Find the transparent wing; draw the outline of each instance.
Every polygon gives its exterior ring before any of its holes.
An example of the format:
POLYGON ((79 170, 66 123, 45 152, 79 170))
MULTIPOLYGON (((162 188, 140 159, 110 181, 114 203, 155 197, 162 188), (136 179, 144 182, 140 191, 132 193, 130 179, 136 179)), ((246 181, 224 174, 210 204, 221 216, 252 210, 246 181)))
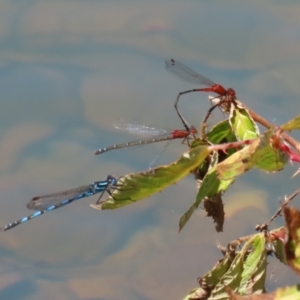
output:
POLYGON ((200 86, 205 86, 209 87, 213 85, 215 85, 215 83, 209 79, 199 74, 193 70, 181 63, 173 59, 172 59, 165 61, 165 66, 167 71, 181 79, 187 81, 187 82, 196 84, 200 86))
POLYGON ((150 170, 152 170, 158 162, 160 158, 161 158, 163 154, 167 149, 170 144, 171 141, 169 140, 164 146, 160 152, 156 154, 150 162, 148 168, 150 170))
POLYGON ((168 131, 164 129, 160 129, 150 125, 143 124, 136 122, 129 122, 122 119, 117 119, 111 124, 117 129, 124 130, 132 134, 139 135, 148 136, 152 136, 161 135, 167 133, 168 131))
POLYGON ((88 186, 84 186, 69 190, 52 194, 39 196, 34 197, 27 205, 27 208, 32 210, 36 210, 40 211, 46 209, 51 206, 60 204, 63 200, 73 199, 79 196, 80 197, 85 192, 89 190, 90 186, 91 185, 86 185, 88 186))

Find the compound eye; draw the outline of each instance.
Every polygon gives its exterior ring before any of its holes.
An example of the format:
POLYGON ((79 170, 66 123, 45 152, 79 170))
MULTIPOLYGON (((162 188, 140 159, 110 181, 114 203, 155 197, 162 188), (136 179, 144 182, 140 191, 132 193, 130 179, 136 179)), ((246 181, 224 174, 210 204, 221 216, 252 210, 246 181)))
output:
POLYGON ((231 88, 228 89, 228 94, 231 96, 235 96, 235 91, 231 88))
POLYGON ((190 127, 190 132, 193 134, 197 133, 197 131, 195 127, 193 126, 190 127))

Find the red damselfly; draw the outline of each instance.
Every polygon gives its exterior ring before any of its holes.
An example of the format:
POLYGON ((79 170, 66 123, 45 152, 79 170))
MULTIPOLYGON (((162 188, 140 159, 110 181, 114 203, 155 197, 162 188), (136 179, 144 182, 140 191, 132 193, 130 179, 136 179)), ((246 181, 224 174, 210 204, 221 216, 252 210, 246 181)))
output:
POLYGON ((185 130, 181 130, 177 129, 170 131, 162 129, 158 129, 152 126, 147 125, 138 123, 131 123, 126 121, 121 118, 113 123, 113 126, 118 129, 122 129, 128 131, 132 133, 146 135, 151 135, 151 137, 125 143, 115 145, 99 149, 94 152, 97 155, 112 150, 128 147, 153 143, 157 142, 170 140, 177 139, 183 139, 183 142, 191 138, 195 138, 195 135, 197 132, 196 128, 192 126, 185 130))
POLYGON ((189 126, 185 119, 184 119, 177 106, 181 95, 186 94, 192 92, 211 92, 215 93, 219 95, 220 101, 216 104, 211 107, 207 114, 205 121, 206 121, 211 113, 215 107, 219 106, 227 102, 228 103, 233 101, 237 98, 235 96, 235 92, 232 88, 226 89, 221 85, 215 83, 209 79, 199 74, 193 70, 181 63, 173 59, 169 59, 165 63, 167 71, 188 82, 198 84, 196 85, 204 86, 204 88, 193 89, 185 91, 179 93, 174 104, 174 106, 178 115, 182 121, 186 129, 189 130, 189 126))

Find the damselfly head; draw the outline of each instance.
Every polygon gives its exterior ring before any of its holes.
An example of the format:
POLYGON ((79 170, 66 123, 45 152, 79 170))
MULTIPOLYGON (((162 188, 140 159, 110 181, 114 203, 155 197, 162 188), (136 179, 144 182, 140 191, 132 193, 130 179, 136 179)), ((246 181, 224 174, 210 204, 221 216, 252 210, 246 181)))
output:
POLYGON ((107 183, 109 184, 116 185, 118 180, 113 176, 112 175, 108 175, 107 178, 107 183))
POLYGON ((235 90, 234 90, 231 88, 230 87, 227 91, 227 94, 230 96, 235 97, 236 95, 235 90))
POLYGON ((190 129, 190 134, 193 135, 197 133, 198 132, 196 128, 193 126, 192 126, 188 129, 190 129))

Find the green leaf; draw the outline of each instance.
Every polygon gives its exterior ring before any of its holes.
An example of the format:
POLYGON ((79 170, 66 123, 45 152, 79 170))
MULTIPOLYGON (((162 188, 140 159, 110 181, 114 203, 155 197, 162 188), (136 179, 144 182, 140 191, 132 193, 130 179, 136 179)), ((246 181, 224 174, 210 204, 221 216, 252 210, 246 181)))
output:
POLYGON ((273 294, 274 294, 274 297, 270 299, 279 300, 296 300, 300 299, 300 286, 298 283, 298 285, 287 287, 277 289, 273 294))
MULTIPOLYGON (((249 157, 256 152, 261 142, 260 139, 255 139, 251 144, 246 146, 233 154, 225 160, 217 165, 217 170, 221 181, 231 180, 230 183, 234 181, 237 176, 241 175, 255 165, 249 161, 249 157)), ((227 183, 226 188, 227 189, 229 185, 227 183)))
POLYGON ((273 133, 271 129, 265 133, 261 138, 260 146, 253 152, 249 158, 249 164, 254 165, 255 167, 267 172, 271 172, 278 171, 284 168, 285 164, 289 161, 289 157, 286 153, 272 147, 270 143, 270 139, 273 133))
POLYGON ((214 268, 201 278, 209 288, 214 288, 219 282, 222 277, 228 270, 233 260, 233 258, 228 255, 226 255, 214 268))
POLYGON ((193 170, 202 163, 209 153, 207 146, 201 146, 187 151, 175 162, 167 166, 161 166, 155 169, 146 171, 141 173, 132 173, 119 178, 117 184, 118 188, 113 191, 112 195, 99 205, 94 205, 91 207, 98 209, 115 209, 132 203, 153 195, 153 194, 161 191, 167 187, 175 183, 189 174, 193 170))
POLYGON ((192 205, 184 215, 180 218, 179 225, 179 232, 180 232, 190 218, 194 212, 197 207, 196 206, 194 202, 192 205))
POLYGON ((266 268, 263 267, 267 264, 266 256, 267 258, 266 247, 266 241, 265 236, 262 232, 261 234, 257 234, 254 238, 252 242, 252 251, 246 258, 243 267, 243 271, 241 275, 241 280, 239 288, 238 293, 242 295, 249 295, 255 292, 260 292, 260 293, 264 291, 266 272, 266 268), (255 286, 257 290, 253 289, 255 286), (256 283, 260 283, 259 285, 256 283))
POLYGON ((300 115, 295 118, 280 126, 281 130, 285 131, 289 131, 297 129, 300 129, 300 115))
POLYGON ((267 259, 267 255, 261 259, 257 265, 257 267, 253 275, 252 281, 250 281, 249 286, 252 285, 252 291, 254 294, 263 293, 266 291, 265 284, 266 286, 267 263, 268 265, 267 259))
MULTIPOLYGON (((264 292, 265 288, 267 257, 266 245, 267 241, 265 233, 259 233, 249 237, 239 252, 235 252, 233 245, 229 246, 224 258, 216 264, 211 271, 210 271, 198 280, 200 287, 201 288, 192 290, 185 299, 199 299, 222 300, 229 300, 228 287, 232 291, 236 292, 240 295, 246 295, 258 294, 264 292), (202 299, 199 295, 203 296, 202 299)), ((252 299, 250 295, 249 299, 252 299)))
POLYGON ((253 139, 259 137, 259 130, 256 124, 251 117, 248 111, 244 108, 240 106, 233 103, 232 102, 230 111, 229 120, 230 124, 238 140, 242 140, 253 139))
POLYGON ((283 241, 279 240, 275 240, 273 243, 274 248, 276 253, 276 257, 278 258, 281 263, 287 264, 285 256, 284 247, 283 241))
POLYGON ((219 282, 212 291, 210 300, 211 299, 226 300, 228 299, 228 295, 225 289, 228 285, 233 291, 237 291, 238 289, 241 278, 241 276, 243 269, 244 258, 244 254, 241 250, 241 252, 237 253, 234 259, 226 273, 220 278, 219 282))
POLYGON ((257 234, 250 238, 244 245, 240 252, 236 253, 236 255, 230 267, 226 273, 221 277, 219 282, 212 291, 211 298, 209 299, 228 300, 228 295, 225 288, 229 287, 235 292, 239 290, 242 283, 245 284, 245 280, 248 284, 248 278, 249 280, 252 273, 253 275, 259 264, 259 258, 263 252, 262 248, 265 243, 265 241, 262 234, 257 234), (254 253, 251 257, 251 252, 248 256, 248 249, 252 249, 254 253), (251 262, 257 265, 255 266, 251 266, 251 262), (253 247, 258 247, 258 250, 257 250, 253 247))
POLYGON ((236 138, 234 132, 233 132, 228 120, 223 120, 211 128, 211 129, 207 134, 206 136, 208 141, 213 144, 218 144, 224 141, 225 139, 227 142, 231 142, 236 141, 236 138))
POLYGON ((241 151, 236 152, 219 164, 213 166, 209 169, 204 178, 199 189, 195 202, 191 206, 184 214, 180 219, 179 224, 179 230, 183 230, 182 229, 190 218, 195 210, 200 204, 202 200, 206 197, 211 198, 218 194, 227 190, 237 177, 249 169, 251 165, 249 165, 247 159, 245 163, 243 159, 249 157, 252 151, 254 151, 261 141, 258 139, 256 141, 240 150, 241 151))
POLYGON ((224 181, 220 181, 219 176, 218 178, 218 173, 215 166, 208 171, 204 178, 197 195, 196 200, 191 206, 183 215, 180 219, 179 224, 179 230, 180 232, 190 218, 195 210, 200 204, 204 197, 208 197, 209 198, 214 196, 219 193, 218 192, 222 190, 226 190, 234 180, 235 179, 231 179, 224 181))

